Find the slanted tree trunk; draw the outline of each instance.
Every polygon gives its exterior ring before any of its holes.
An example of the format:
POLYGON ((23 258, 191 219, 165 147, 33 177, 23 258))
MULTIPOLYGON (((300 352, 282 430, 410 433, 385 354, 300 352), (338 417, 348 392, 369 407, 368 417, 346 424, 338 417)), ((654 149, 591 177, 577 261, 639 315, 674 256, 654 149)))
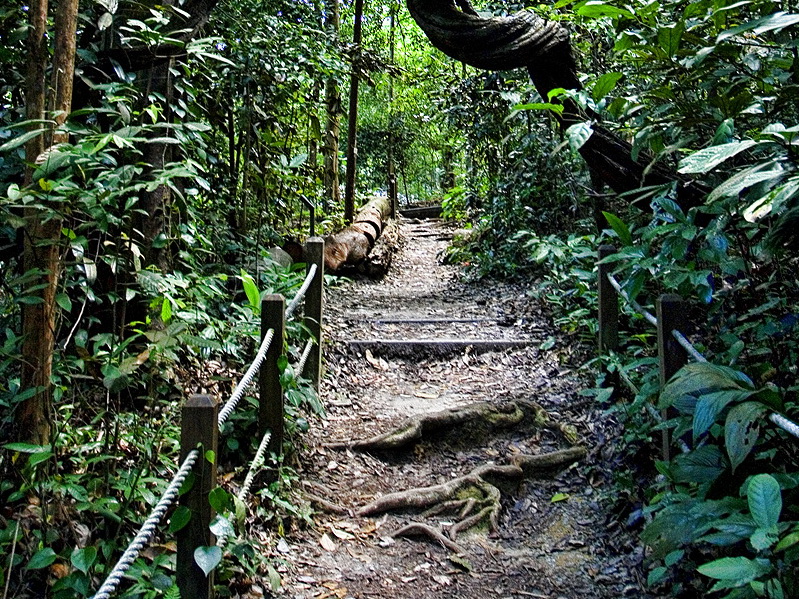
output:
MULTIPOLYGON (((503 70, 526 68, 539 94, 546 100, 549 91, 557 88, 580 89, 568 31, 561 23, 549 21, 530 11, 522 11, 510 16, 483 18, 476 13, 467 0, 407 0, 408 10, 434 46, 449 56, 475 67, 490 70, 503 70)), ((580 149, 580 153, 597 176, 618 194, 646 186, 677 181, 679 203, 684 207, 696 206, 704 197, 706 190, 658 163, 653 166, 632 157, 630 144, 599 125, 594 125, 592 135, 580 149)), ((582 111, 573 101, 566 100, 560 122, 565 127, 596 117, 582 111)))
MULTIPOLYGON (((18 441, 39 444, 48 444, 51 430, 52 391, 51 382, 57 306, 55 300, 59 275, 62 267, 59 246, 61 227, 60 205, 48 206, 45 198, 45 207, 26 209, 26 224, 23 254, 23 265, 26 273, 37 273, 31 280, 28 295, 37 302, 23 304, 22 389, 36 389, 32 396, 19 404, 15 416, 15 437, 18 441)), ((64 124, 71 109, 76 47, 76 28, 78 12, 78 0, 60 0, 55 19, 55 45, 53 61, 53 114, 56 128, 64 124)), ((26 98, 29 119, 44 119, 45 92, 44 76, 47 60, 46 30, 48 7, 48 0, 35 0, 30 6, 29 50, 30 54, 26 98)), ((26 157, 29 165, 46 159, 45 136, 36 136, 26 147, 26 157)), ((56 129, 49 140, 53 145, 67 141, 67 135, 56 129)), ((26 184, 33 185, 33 169, 26 170, 26 184)))
MULTIPOLYGON (((324 155, 324 187, 325 191, 323 207, 326 212, 332 205, 334 209, 340 205, 341 201, 339 185, 339 149, 341 100, 337 82, 335 78, 331 77, 326 81, 325 99, 327 116, 324 143, 322 150, 324 155)), ((338 41, 339 29, 339 0, 328 0, 328 11, 327 26, 335 40, 338 41)))
POLYGON ((353 43, 355 47, 355 56, 353 60, 350 89, 348 123, 347 156, 345 192, 345 212, 344 216, 346 222, 353 222, 355 201, 356 170, 357 154, 357 117, 358 103, 359 73, 361 58, 362 23, 364 0, 356 0, 353 35, 353 43))
POLYGON ((365 260, 383 230, 385 221, 391 213, 391 203, 388 197, 377 197, 368 202, 364 208, 360 211, 352 224, 336 234, 325 239, 325 268, 326 272, 334 273, 346 265, 356 266, 365 260))

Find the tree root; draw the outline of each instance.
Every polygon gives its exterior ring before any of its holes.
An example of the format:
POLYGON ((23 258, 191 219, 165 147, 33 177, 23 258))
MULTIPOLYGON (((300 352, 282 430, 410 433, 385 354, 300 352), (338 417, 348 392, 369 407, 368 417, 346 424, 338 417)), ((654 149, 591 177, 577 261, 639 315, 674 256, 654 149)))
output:
POLYGON ((364 451, 383 451, 398 450, 419 442, 425 437, 452 431, 455 427, 463 427, 467 425, 476 425, 485 429, 511 428, 519 424, 527 417, 531 417, 536 425, 544 425, 548 419, 546 412, 537 403, 518 400, 499 405, 483 402, 428 414, 424 414, 409 418, 392 431, 366 439, 329 443, 326 447, 336 449, 354 449, 364 451))
POLYGON ((391 537, 426 535, 451 551, 457 554, 464 554, 465 552, 458 544, 429 525, 414 522, 407 525, 392 534, 391 537))
MULTIPOLYGON (((501 503, 501 492, 499 486, 503 482, 518 482, 526 477, 551 473, 584 457, 586 453, 585 447, 575 447, 540 455, 516 455, 511 458, 512 463, 507 465, 486 464, 465 475, 437 485, 410 489, 383 495, 356 511, 357 517, 371 516, 391 511, 410 509, 426 509, 423 515, 428 517, 448 512, 457 512, 457 521, 448 529, 448 536, 453 542, 461 532, 486 522, 492 532, 497 530, 501 503)), ((437 536, 433 536, 428 528, 416 530, 439 540, 437 536)))

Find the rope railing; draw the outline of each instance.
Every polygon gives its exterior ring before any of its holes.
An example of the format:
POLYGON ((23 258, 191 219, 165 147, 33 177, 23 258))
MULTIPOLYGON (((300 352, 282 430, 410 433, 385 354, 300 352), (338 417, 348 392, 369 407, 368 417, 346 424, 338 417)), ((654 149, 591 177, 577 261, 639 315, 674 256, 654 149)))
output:
POLYGON ((234 389, 231 396, 220 411, 218 417, 218 424, 221 427, 236 407, 247 388, 251 385, 263 362, 269 349, 274 336, 274 328, 267 331, 262 341, 258 351, 253 361, 243 377, 234 389))
MULTIPOLYGON (((652 314, 630 297, 601 260, 616 252, 612 246, 601 246, 599 252, 599 261, 600 347, 602 351, 616 349, 618 344, 618 304, 608 300, 606 282, 633 308, 658 329, 661 381, 664 385, 680 367, 685 364, 687 355, 701 363, 708 363, 707 359, 678 328, 668 325, 680 322, 685 310, 679 297, 675 303, 675 296, 661 296, 658 301, 659 305, 658 313, 662 320, 652 314), (669 350, 669 343, 663 330, 668 330, 668 334, 685 352, 685 356, 679 356, 669 350), (666 312, 664 307, 673 303, 679 307, 675 310, 666 312)), ((770 411, 768 418, 773 424, 799 439, 799 425, 778 413, 770 411)), ((647 410, 659 424, 663 422, 663 416, 650 404, 646 404, 647 410)), ((626 374, 619 370, 622 380, 635 390, 635 386, 626 374)), ((684 453, 690 450, 683 440, 677 439, 678 444, 684 453)))
MULTIPOLYGON (((192 511, 192 521, 177 532, 177 581, 182 597, 213 597, 213 571, 207 575, 194 563, 195 548, 214 544, 209 528, 211 516, 208 494, 216 485, 216 460, 219 432, 257 376, 261 379, 258 406, 258 422, 261 440, 238 495, 241 502, 247 498, 258 470, 263 466, 267 451, 280 455, 283 443, 283 398, 278 361, 283 351, 285 324, 305 299, 305 326, 314 338, 308 340, 295 370, 296 374, 306 373, 314 387, 318 388, 321 369, 320 347, 322 312, 324 241, 320 238, 312 238, 306 243, 307 269, 305 278, 300 288, 287 306, 283 297, 278 295, 267 296, 261 301, 261 342, 252 362, 221 409, 216 399, 203 395, 192 396, 184 406, 181 435, 181 451, 186 457, 154 509, 92 599, 109 599, 116 590, 124 575, 153 535, 158 525, 177 496, 188 475, 193 471, 197 478, 189 490, 181 496, 181 503, 192 511), (201 446, 206 459, 200 461, 201 451, 201 446)), ((223 547, 227 541, 227 534, 220 536, 216 545, 223 547)))
POLYGON ((286 320, 290 319, 296 309, 304 298, 312 282, 317 271, 317 264, 311 264, 309 268, 305 279, 302 285, 286 308, 285 316, 286 320))
POLYGON ((657 318, 629 296, 629 295, 623 288, 619 282, 611 274, 607 274, 607 279, 621 297, 651 324, 657 327, 657 318))
POLYGON ((312 350, 316 344, 315 339, 309 339, 306 343, 302 354, 294 370, 297 376, 304 372, 307 362, 312 350))
POLYGON ((153 510, 107 577, 95 595, 93 599, 109 599, 127 571, 150 540, 163 517, 176 498, 181 487, 194 466, 199 456, 199 451, 193 448, 186 457, 153 510))
MULTIPOLYGON (((237 499, 242 502, 245 502, 249 495, 251 487, 257 473, 263 464, 266 451, 271 439, 271 431, 267 431, 263 436, 246 476, 243 484, 237 495, 237 499)), ((217 546, 222 547, 226 546, 228 539, 228 534, 222 534, 217 539, 217 546)))

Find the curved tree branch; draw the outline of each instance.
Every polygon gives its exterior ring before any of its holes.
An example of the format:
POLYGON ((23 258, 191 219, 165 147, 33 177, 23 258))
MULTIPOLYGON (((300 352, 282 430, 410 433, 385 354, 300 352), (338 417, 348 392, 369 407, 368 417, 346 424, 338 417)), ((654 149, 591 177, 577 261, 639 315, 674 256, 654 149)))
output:
MULTIPOLYGON (((549 21, 529 11, 521 11, 513 15, 486 18, 478 15, 465 0, 407 0, 409 12, 434 46, 447 55, 474 67, 489 70, 527 69, 538 92, 545 100, 552 88, 580 89, 568 31, 561 23, 549 21)), ((681 205, 686 208, 699 204, 708 190, 684 178, 666 166, 633 159, 631 144, 599 125, 594 125, 592 135, 579 150, 589 167, 601 180, 617 193, 627 192, 646 186, 676 182, 681 205)), ((573 101, 565 100, 563 115, 558 119, 563 127, 596 118, 596 115, 584 113, 573 101)))

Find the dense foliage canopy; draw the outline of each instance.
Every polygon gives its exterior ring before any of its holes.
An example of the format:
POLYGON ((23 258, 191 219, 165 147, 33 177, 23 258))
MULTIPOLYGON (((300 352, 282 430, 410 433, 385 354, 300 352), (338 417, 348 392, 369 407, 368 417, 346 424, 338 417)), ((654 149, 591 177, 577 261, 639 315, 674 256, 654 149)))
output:
MULTIPOLYGON (((253 295, 296 287, 297 272, 271 262, 269 248, 308 236, 308 206, 315 207, 317 235, 344 224, 338 182, 345 137, 358 135, 357 198, 385 190, 388 170, 397 171, 402 204, 441 200, 445 216, 473 230, 445 259, 469 265, 470 276, 520 276, 536 283, 532 292, 549 301, 564 334, 591 340, 596 328, 592 264, 599 243, 615 243, 618 252, 609 258, 628 295, 647 305, 661 292, 676 292, 692 303, 696 336, 713 366, 689 366, 659 397, 673 438, 691 437, 693 450, 658 466, 658 489, 636 482, 655 478, 651 463, 631 474, 626 492, 646 505, 643 539, 653 550, 649 580, 679 596, 763 597, 797 597, 799 453, 786 435, 762 422, 766 409, 796 414, 799 302, 796 276, 799 214, 799 44, 795 37, 799 14, 769 0, 569 0, 537 5, 490 1, 474 5, 480 18, 526 10, 569 31, 580 86, 551 90, 542 98, 523 69, 494 72, 470 68, 433 49, 403 5, 366 3, 362 48, 351 45, 354 4, 231 0, 157 4, 107 0, 79 6, 74 59, 55 41, 63 20, 41 0, 26 6, 2 0, 0 4, 0 441, 5 445, 0 456, 0 554, 16 556, 0 577, 19 596, 84 597, 118 551, 117 539, 155 499, 161 476, 175 464, 177 401, 198 381, 198 364, 240 363, 256 338, 253 295), (628 194, 609 193, 579 159, 579 151, 600 128, 625 141, 644 172, 674 172, 674 182, 630 180, 628 194), (353 73, 360 81, 358 129, 337 134, 347 81, 353 73), (64 60, 75 67, 69 114, 55 109, 64 90, 54 84, 64 60), (27 343, 48 338, 53 362, 43 379, 30 378, 45 367, 27 343), (680 202, 677 179, 702 192, 694 206, 680 202), (564 106, 577 106, 580 119, 563 119, 564 106), (63 576, 47 577, 52 565, 66 564, 63 576), (31 112, 42 85, 41 110, 31 112)), ((654 334, 633 317, 622 352, 604 360, 605 371, 635 382, 637 395, 612 404, 607 388, 589 391, 626 419, 630 453, 652 448, 651 423, 638 408, 661 394, 652 364, 654 334)), ((170 564, 160 558, 139 567, 130 596, 153 597, 174 593, 170 564)), ((321 408, 310 390, 294 382, 290 419, 304 425, 302 411, 321 408)), ((265 567, 243 542, 236 555, 245 570, 265 567)), ((268 493, 289 497, 290 470, 268 493)), ((251 439, 244 434, 228 441, 226 460, 251 439)), ((283 517, 303 518, 297 504, 282 499, 283 517)))

